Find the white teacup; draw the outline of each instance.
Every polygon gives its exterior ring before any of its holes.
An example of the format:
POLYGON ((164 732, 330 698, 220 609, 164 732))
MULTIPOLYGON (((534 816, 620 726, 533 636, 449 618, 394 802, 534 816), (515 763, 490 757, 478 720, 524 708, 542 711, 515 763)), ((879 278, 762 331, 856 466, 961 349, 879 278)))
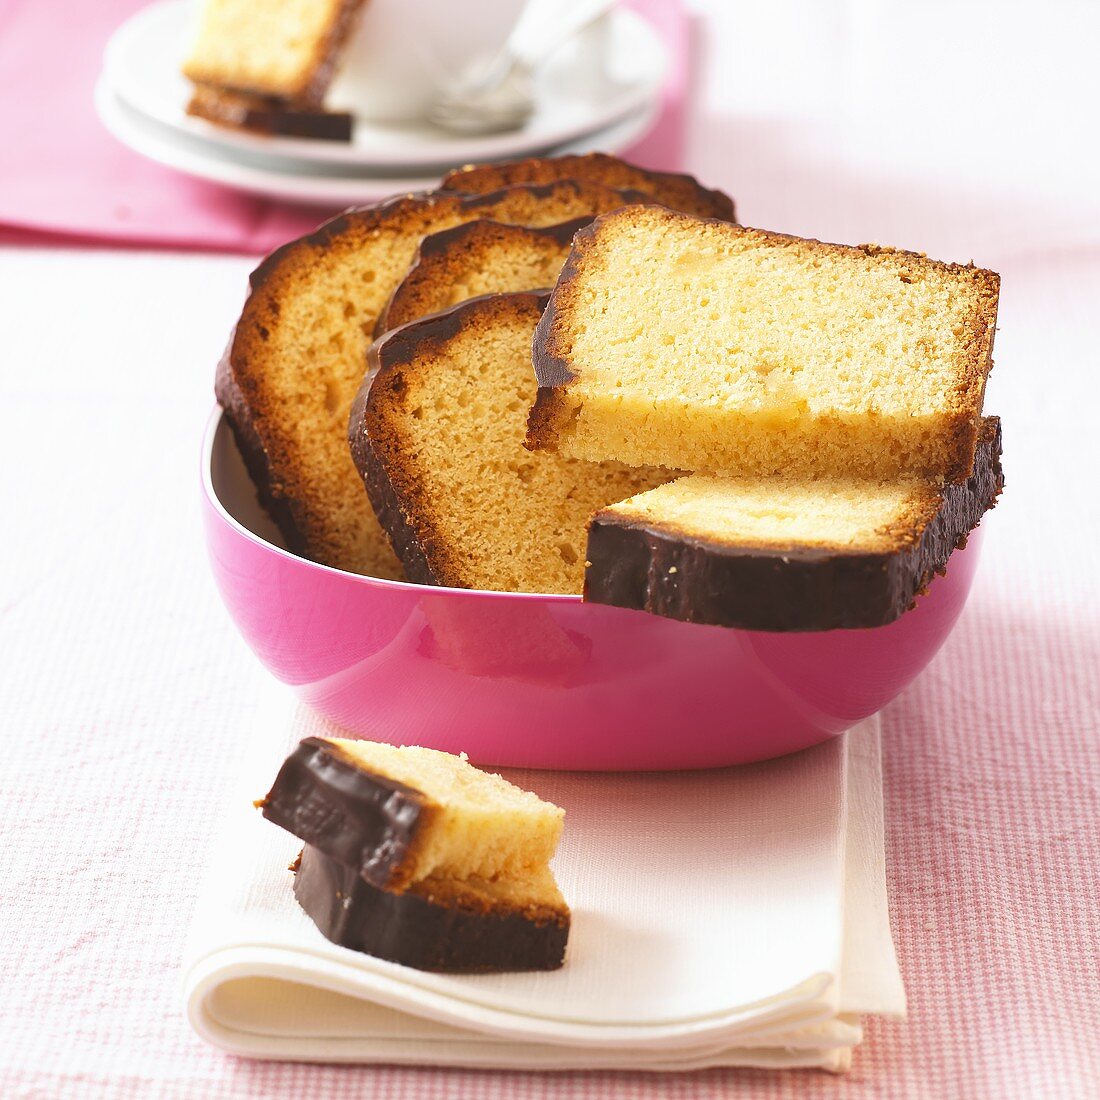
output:
POLYGON ((424 118, 437 88, 456 78, 473 61, 494 55, 503 47, 529 0, 480 0, 464 4, 449 0, 367 0, 359 25, 352 34, 342 63, 325 99, 327 109, 347 111, 374 122, 406 122, 424 118))

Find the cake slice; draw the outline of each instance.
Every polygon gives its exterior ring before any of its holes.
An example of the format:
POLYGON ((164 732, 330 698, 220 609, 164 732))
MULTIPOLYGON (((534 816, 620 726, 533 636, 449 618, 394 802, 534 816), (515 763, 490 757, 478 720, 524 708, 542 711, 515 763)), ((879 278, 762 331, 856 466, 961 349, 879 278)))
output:
POLYGON ((484 195, 463 195, 453 192, 411 194, 343 214, 269 255, 251 276, 251 290, 219 368, 215 388, 261 498, 293 552, 330 566, 383 578, 400 578, 401 569, 371 510, 347 446, 348 413, 365 371, 366 353, 378 315, 406 273, 423 235, 481 217, 532 225, 550 225, 616 208, 638 196, 590 183, 567 182, 511 188, 484 195))
POLYGON ((553 455, 531 454, 523 447, 526 413, 536 389, 530 362, 531 338, 546 300, 545 294, 529 292, 481 297, 392 331, 370 349, 371 372, 354 405, 349 424, 351 451, 375 510, 390 538, 410 580, 446 586, 520 592, 581 592, 585 527, 595 509, 665 481, 670 474, 609 463, 589 463, 553 455))
POLYGON ((376 339, 389 330, 480 295, 547 288, 556 282, 576 231, 592 219, 584 217, 557 225, 536 228, 479 220, 428 235, 421 241, 415 260, 379 318, 375 330, 376 339))
POLYGON ((656 464, 714 474, 856 475, 877 478, 906 474, 964 480, 972 468, 997 313, 999 277, 992 272, 874 246, 844 247, 689 217, 654 206, 633 206, 599 219, 577 233, 571 253, 535 337, 533 355, 540 390, 529 421, 528 444, 582 458, 656 464))
POLYGON ((725 479, 702 475, 686 477, 597 512, 589 529, 585 600, 636 609, 684 621, 768 631, 811 631, 884 625, 898 618, 911 605, 996 500, 1003 486, 1000 421, 992 416, 982 422, 974 466, 966 482, 946 485, 912 477, 864 480, 850 478, 802 479, 785 476, 725 479))
POLYGON ((351 140, 353 127, 352 116, 346 112, 332 112, 316 108, 297 108, 277 98, 232 91, 207 85, 196 85, 187 107, 187 114, 202 118, 221 126, 267 135, 292 136, 346 142, 351 140))
POLYGON ((308 845, 299 859, 293 889, 299 904, 326 938, 340 945, 421 970, 452 972, 490 972, 558 969, 562 964, 570 927, 570 912, 548 868, 540 867, 517 877, 496 880, 472 878, 461 882, 431 877, 417 881, 404 893, 382 890, 366 882, 355 870, 308 845))
POLYGON ((547 864, 554 853, 562 830, 564 811, 490 773, 475 768, 460 757, 435 750, 362 741, 311 737, 303 740, 283 764, 268 795, 257 803, 267 818, 380 889, 401 892, 424 880, 493 879, 510 876, 523 880, 547 864))
POLYGON ((493 164, 469 165, 454 171, 445 177, 441 186, 446 189, 468 192, 484 192, 525 183, 542 184, 563 179, 587 180, 609 186, 640 191, 659 204, 701 217, 734 221, 734 205, 729 196, 720 191, 707 189, 690 175, 646 170, 603 152, 547 158, 536 158, 493 164))
POLYGON ((339 62, 341 54, 363 6, 364 0, 203 0, 196 34, 182 73, 195 83, 268 97, 303 108, 319 108, 339 62))

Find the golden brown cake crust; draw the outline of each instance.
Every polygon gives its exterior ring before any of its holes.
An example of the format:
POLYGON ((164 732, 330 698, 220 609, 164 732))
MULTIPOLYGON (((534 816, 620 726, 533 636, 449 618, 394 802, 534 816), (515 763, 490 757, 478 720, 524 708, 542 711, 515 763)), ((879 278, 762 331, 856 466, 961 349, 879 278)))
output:
POLYGON ((465 166, 447 175, 442 182, 442 188, 467 192, 482 192, 522 183, 545 183, 560 179, 585 179, 618 188, 632 188, 644 193, 664 206, 701 217, 733 222, 735 215, 733 200, 722 191, 706 189, 691 175, 646 170, 603 152, 552 158, 535 158, 495 164, 465 166))
POLYGON ((584 600, 644 611, 689 622, 764 631, 814 631, 882 626, 900 617, 945 567, 952 552, 966 543, 967 535, 994 504, 1005 485, 1001 463, 1001 427, 999 417, 987 417, 982 420, 974 467, 966 481, 928 490, 886 534, 895 542, 892 553, 849 547, 770 545, 702 538, 678 528, 675 522, 640 521, 609 508, 596 514, 589 529, 584 600))
MULTIPOLYGON (((428 235, 421 241, 415 260, 378 319, 374 333, 376 339, 393 329, 425 316, 449 308, 458 301, 448 301, 448 294, 467 277, 474 266, 488 266, 496 260, 506 260, 520 249, 537 253, 560 268, 566 257, 575 231, 592 221, 588 216, 551 226, 529 227, 479 219, 428 235)), ((552 279, 525 286, 504 284, 507 280, 501 278, 500 285, 484 292, 506 292, 540 289, 553 283, 552 279)))
MULTIPOLYGON (((963 365, 950 396, 953 410, 942 419, 941 430, 953 460, 941 473, 949 482, 966 479, 972 468, 987 377, 992 367, 992 350, 997 316, 1000 276, 994 272, 968 265, 928 260, 923 254, 871 244, 852 246, 835 244, 725 223, 715 218, 691 219, 676 212, 643 205, 631 209, 642 212, 656 210, 663 219, 701 226, 720 226, 723 231, 765 242, 793 248, 811 247, 825 254, 872 257, 883 256, 907 259, 947 275, 962 275, 980 285, 985 303, 993 303, 983 317, 971 316, 966 323, 963 365)), ((578 286, 590 257, 598 256, 602 234, 613 228, 621 212, 612 212, 598 217, 576 233, 571 250, 536 332, 533 347, 533 360, 538 383, 537 395, 529 417, 526 445, 532 450, 557 450, 560 438, 579 411, 568 392, 578 373, 568 354, 568 315, 578 302, 578 286)))
POLYGON ((638 197, 595 184, 565 181, 546 185, 510 188, 481 196, 436 191, 407 195, 339 215, 315 231, 272 252, 251 275, 249 294, 217 372, 215 388, 260 494, 293 551, 325 564, 378 577, 401 578, 401 569, 373 515, 346 446, 346 412, 365 371, 366 351, 378 314, 423 236, 441 228, 480 218, 553 223, 614 208, 638 197), (343 316, 332 326, 300 331, 286 320, 296 305, 314 297, 329 310, 343 309, 343 316), (334 369, 347 375, 319 387, 311 381, 301 395, 288 389, 317 367, 319 355, 329 355, 334 369), (368 309, 351 272, 373 264, 394 269, 393 282, 381 286, 372 266, 366 288, 380 304, 368 309), (319 427, 337 419, 339 428, 320 442, 302 431, 303 418, 315 417, 319 427))

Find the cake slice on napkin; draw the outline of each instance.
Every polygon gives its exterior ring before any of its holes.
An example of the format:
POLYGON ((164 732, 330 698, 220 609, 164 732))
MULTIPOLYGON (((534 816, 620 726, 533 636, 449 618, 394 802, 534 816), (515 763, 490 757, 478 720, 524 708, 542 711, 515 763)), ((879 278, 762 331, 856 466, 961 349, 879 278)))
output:
POLYGON ((996 273, 875 246, 846 247, 693 218, 661 208, 636 206, 609 214, 580 231, 534 340, 534 361, 540 390, 529 420, 528 445, 591 460, 611 459, 719 474, 847 475, 880 478, 904 473, 962 482, 972 470, 997 313, 999 278, 996 273))
POLYGON ((491 774, 472 767, 464 758, 434 750, 344 739, 308 737, 285 760, 268 795, 257 803, 265 816, 307 844, 295 868, 294 895, 322 933, 333 942, 420 969, 456 971, 551 969, 562 965, 571 916, 548 865, 560 838, 565 811, 491 774))
POLYGON ((546 865, 555 850, 562 830, 563 811, 495 775, 478 770, 459 757, 435 750, 345 739, 306 738, 285 761, 268 795, 259 804, 265 817, 336 860, 354 868, 363 879, 380 888, 401 891, 430 876, 464 879, 474 876, 492 878, 546 865))
MULTIPOLYGON (((299 1061, 496 1067, 517 1070, 685 1070, 730 1065, 813 1066, 843 1071, 861 1037, 860 1014, 898 1016, 905 1004, 890 935, 883 856, 877 720, 817 748, 746 768, 639 774, 535 772, 513 779, 565 809, 567 823, 553 869, 573 911, 567 966, 490 978, 406 969, 324 938, 296 900, 287 867, 302 843, 264 820, 247 803, 258 777, 277 772, 283 749, 309 736, 333 740, 342 736, 307 707, 289 708, 286 689, 266 682, 245 745, 241 773, 200 888, 183 966, 187 1018, 206 1040, 244 1057, 299 1061)), ((336 908, 335 893, 317 903, 336 908)))
POLYGON ((562 965, 570 927, 569 910, 548 867, 537 868, 520 876, 494 879, 475 877, 459 880, 436 875, 416 881, 401 893, 374 887, 353 869, 316 848, 307 845, 297 863, 293 888, 296 899, 327 939, 342 946, 422 970, 441 972, 491 972, 556 969, 562 965))
POLYGON ((585 600, 636 609, 691 622, 769 631, 802 631, 879 626, 893 621, 909 608, 996 500, 1003 487, 1000 420, 993 417, 983 419, 973 471, 964 483, 946 485, 914 477, 882 479, 765 477, 725 479, 701 474, 683 478, 597 512, 588 531, 585 600))

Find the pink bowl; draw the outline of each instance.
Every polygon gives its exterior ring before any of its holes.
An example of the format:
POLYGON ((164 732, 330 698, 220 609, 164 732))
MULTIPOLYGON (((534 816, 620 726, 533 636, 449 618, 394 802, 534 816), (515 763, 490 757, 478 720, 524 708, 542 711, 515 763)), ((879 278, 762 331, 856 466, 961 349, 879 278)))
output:
POLYGON ((948 573, 935 580, 916 608, 888 627, 803 634, 751 632, 687 624, 633 611, 582 603, 579 597, 454 590, 372 579, 319 565, 289 554, 260 507, 227 423, 216 409, 204 438, 202 474, 206 539, 216 582, 235 623, 263 664, 318 711, 356 736, 461 752, 484 764, 579 770, 643 770, 725 766, 769 758, 818 744, 879 710, 911 682, 940 648, 964 607, 978 559, 979 531, 951 558, 948 573))

